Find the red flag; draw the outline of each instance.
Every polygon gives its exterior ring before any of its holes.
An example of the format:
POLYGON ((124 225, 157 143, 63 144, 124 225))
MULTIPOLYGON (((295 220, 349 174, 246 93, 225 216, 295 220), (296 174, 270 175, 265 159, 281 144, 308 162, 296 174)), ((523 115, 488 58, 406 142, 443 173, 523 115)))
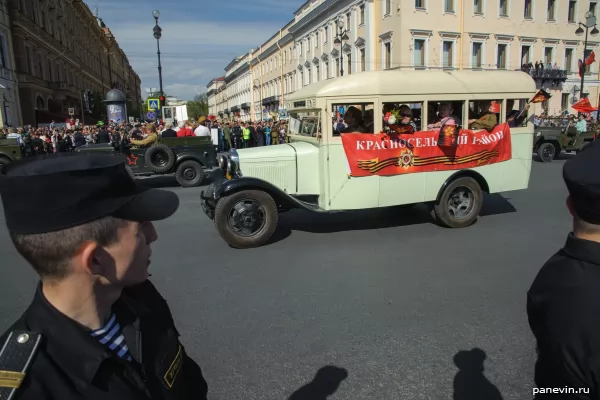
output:
POLYGON ((586 113, 596 111, 598 110, 598 108, 592 106, 588 98, 587 97, 582 99, 576 103, 572 106, 573 109, 579 112, 586 113))
POLYGON ((591 51, 591 52, 585 60, 585 65, 591 65, 594 61, 595 63, 595 55, 594 51, 591 51))

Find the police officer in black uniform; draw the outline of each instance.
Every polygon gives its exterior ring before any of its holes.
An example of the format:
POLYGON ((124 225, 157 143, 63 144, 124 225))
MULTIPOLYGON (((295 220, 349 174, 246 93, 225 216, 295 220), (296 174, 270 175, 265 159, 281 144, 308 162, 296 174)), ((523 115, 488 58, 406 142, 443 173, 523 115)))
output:
POLYGON ((41 277, 31 304, 22 316, 0 339, 0 399, 75 400, 207 399, 207 385, 197 364, 187 355, 167 304, 148 278, 152 243, 159 238, 151 221, 166 219, 178 209, 178 196, 171 192, 141 187, 131 178, 124 163, 115 157, 86 153, 64 153, 9 165, 0 177, 0 187, 7 227, 15 247, 41 277))
POLYGON ((567 161, 563 168, 563 177, 569 192, 567 207, 573 218, 573 232, 568 235, 565 246, 547 261, 536 277, 528 293, 527 309, 530 326, 537 341, 538 359, 535 367, 536 399, 600 399, 600 173, 600 142, 595 141, 573 158, 567 161))

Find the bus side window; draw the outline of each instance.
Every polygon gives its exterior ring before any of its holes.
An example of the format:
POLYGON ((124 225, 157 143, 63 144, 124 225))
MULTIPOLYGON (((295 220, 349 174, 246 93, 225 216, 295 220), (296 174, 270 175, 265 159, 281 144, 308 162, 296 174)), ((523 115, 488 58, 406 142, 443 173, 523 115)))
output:
POLYGON ((500 120, 501 106, 501 100, 480 100, 470 102, 468 125, 470 129, 477 130, 486 129, 484 130, 492 131, 495 126, 497 126, 500 120))
POLYGON ((383 128, 384 132, 389 133, 395 132, 398 133, 412 133, 422 130, 422 118, 423 102, 414 102, 410 103, 406 102, 390 102, 382 104, 382 108, 383 128))
POLYGON ((427 130, 439 128, 444 124, 462 126, 462 119, 464 103, 463 101, 428 101, 428 109, 427 130))
POLYGON ((506 121, 510 127, 523 127, 527 126, 529 105, 526 99, 508 99, 506 102, 506 113, 505 111, 506 121))
POLYGON ((374 103, 351 103, 349 104, 334 104, 332 107, 332 114, 333 136, 339 136, 343 133, 374 133, 374 103))

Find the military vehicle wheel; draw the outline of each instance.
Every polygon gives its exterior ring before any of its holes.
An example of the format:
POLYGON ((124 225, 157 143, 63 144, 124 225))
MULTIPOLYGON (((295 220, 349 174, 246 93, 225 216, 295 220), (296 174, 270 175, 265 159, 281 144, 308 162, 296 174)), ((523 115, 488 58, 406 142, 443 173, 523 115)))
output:
POLYGON ((170 171, 173 166, 175 162, 175 156, 172 150, 168 146, 159 143, 151 146, 147 150, 145 154, 145 159, 149 168, 153 171, 157 173, 166 173, 170 171))
POLYGON ((0 171, 2 171, 3 167, 11 163, 11 161, 8 157, 2 156, 0 156, 0 171))
POLYGON ((244 190, 222 198, 217 202, 214 220, 215 226, 220 235, 231 247, 241 249, 254 248, 264 245, 271 237, 277 228, 278 218, 278 209, 276 203, 268 193, 258 190, 244 190))
POLYGON ((462 177, 453 181, 445 188, 439 201, 433 205, 434 220, 440 225, 451 228, 463 228, 471 225, 476 221, 482 206, 483 198, 481 187, 473 178, 467 177, 462 177))
POLYGON ((556 155, 556 149, 555 147, 552 143, 546 142, 540 145, 537 150, 537 153, 540 159, 544 162, 552 162, 556 155))
POLYGON ((181 186, 185 188, 190 187, 195 187, 200 186, 204 178, 204 170, 201 164, 195 161, 189 160, 185 161, 178 165, 175 175, 177 181, 181 186))

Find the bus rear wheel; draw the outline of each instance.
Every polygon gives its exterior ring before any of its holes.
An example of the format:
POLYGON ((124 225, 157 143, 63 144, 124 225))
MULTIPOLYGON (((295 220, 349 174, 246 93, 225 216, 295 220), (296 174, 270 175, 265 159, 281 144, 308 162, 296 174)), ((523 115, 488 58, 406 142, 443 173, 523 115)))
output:
POLYGON ((452 228, 463 228, 471 225, 476 221, 482 206, 483 200, 483 194, 480 186, 473 178, 467 177, 462 177, 453 181, 445 188, 439 201, 433 205, 432 213, 434 217, 435 222, 445 227, 452 228))

